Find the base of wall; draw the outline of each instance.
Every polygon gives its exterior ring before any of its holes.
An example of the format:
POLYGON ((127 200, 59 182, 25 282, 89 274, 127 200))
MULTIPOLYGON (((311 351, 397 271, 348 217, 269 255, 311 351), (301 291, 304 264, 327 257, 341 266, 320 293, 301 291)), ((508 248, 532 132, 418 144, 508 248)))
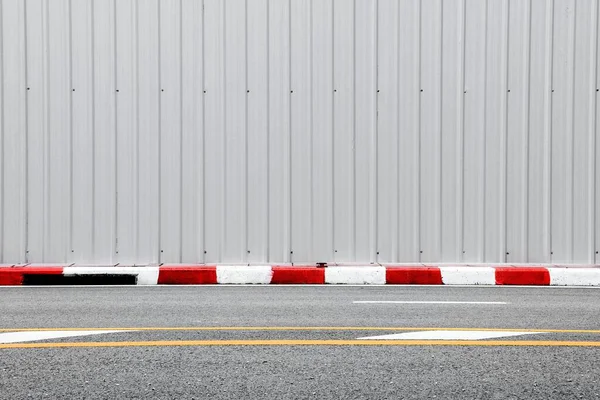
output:
POLYGON ((6 265, 0 267, 0 285, 40 285, 112 284, 163 285, 234 284, 341 284, 364 285, 521 285, 544 286, 600 286, 600 265, 547 266, 533 265, 395 265, 300 266, 284 265, 177 265, 143 266, 6 265))

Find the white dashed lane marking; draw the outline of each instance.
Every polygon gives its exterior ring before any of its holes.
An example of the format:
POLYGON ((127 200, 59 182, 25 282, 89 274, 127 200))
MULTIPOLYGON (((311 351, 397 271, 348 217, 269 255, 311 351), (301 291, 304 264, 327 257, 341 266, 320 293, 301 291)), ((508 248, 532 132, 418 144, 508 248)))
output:
POLYGON ((110 333, 129 332, 121 330, 98 330, 88 331, 83 330, 79 331, 34 331, 14 332, 0 333, 0 343, 12 343, 27 342, 43 340, 73 337, 92 335, 106 334, 110 333))
POLYGON ((517 331, 513 332, 503 331, 461 331, 453 330, 451 331, 440 330, 430 331, 407 332, 395 334, 384 335, 364 337, 358 339, 373 340, 478 340, 525 335, 530 335, 543 333, 545 332, 521 332, 517 331))
POLYGON ((473 305, 505 305, 511 303, 505 302, 481 302, 459 301, 353 301, 354 304, 443 304, 456 305, 460 304, 473 305))

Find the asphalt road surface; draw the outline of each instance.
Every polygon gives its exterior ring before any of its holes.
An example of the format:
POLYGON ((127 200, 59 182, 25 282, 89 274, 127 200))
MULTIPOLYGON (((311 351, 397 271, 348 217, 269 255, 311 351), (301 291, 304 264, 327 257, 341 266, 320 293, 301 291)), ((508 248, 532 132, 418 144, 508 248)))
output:
POLYGON ((600 288, 572 288, 405 286, 268 286, 40 287, 0 287, 0 399, 81 399, 149 399, 388 399, 533 399, 600 399, 600 288))

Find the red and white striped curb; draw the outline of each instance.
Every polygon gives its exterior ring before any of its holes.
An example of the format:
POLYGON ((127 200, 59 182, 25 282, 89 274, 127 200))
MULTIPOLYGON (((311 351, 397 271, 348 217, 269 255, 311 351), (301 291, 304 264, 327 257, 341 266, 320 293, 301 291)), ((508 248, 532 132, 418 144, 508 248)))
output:
POLYGON ((451 266, 395 266, 391 265, 349 266, 287 266, 265 265, 261 266, 201 265, 125 266, 86 266, 15 265, 11 266, 0 266, 0 285, 24 285, 27 276, 58 275, 69 277, 91 275, 118 275, 135 276, 137 285, 154 285, 158 284, 175 285, 198 284, 352 284, 357 285, 382 284, 455 285, 477 285, 600 286, 600 266, 591 265, 587 266, 467 266, 463 265, 451 266))

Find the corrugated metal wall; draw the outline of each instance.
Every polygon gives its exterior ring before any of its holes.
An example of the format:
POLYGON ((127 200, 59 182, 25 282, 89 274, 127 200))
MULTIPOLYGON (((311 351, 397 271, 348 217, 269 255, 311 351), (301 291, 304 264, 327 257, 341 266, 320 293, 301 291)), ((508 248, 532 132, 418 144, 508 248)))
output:
POLYGON ((0 262, 152 263, 207 262, 526 262, 600 263, 600 143, 598 131, 598 0, 1 0, 0 125, 0 262))

